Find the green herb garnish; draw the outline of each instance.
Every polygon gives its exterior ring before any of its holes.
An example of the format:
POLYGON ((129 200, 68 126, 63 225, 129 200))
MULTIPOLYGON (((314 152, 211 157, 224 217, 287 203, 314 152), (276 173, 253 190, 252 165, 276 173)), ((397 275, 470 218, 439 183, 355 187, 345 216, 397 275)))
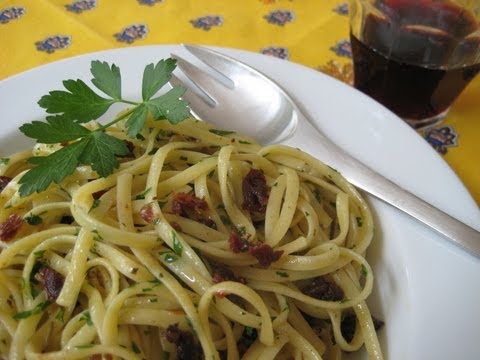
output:
POLYGON ((215 129, 209 129, 209 132, 220 136, 224 136, 234 134, 237 132, 233 131, 225 130, 215 129))
POLYGON ((177 236, 176 232, 174 231, 172 231, 173 247, 174 252, 180 257, 182 256, 183 246, 177 236))
POLYGON ((246 235, 246 227, 242 225, 238 225, 240 226, 237 226, 237 230, 239 235, 240 236, 242 237, 246 235))
POLYGON ((356 222, 358 227, 362 227, 363 223, 363 221, 362 217, 356 217, 356 222))
POLYGON ((158 204, 161 209, 167 204, 168 200, 162 201, 160 200, 156 202, 158 203, 158 204))
POLYGON ((17 313, 13 316, 15 320, 25 319, 31 316, 36 315, 42 313, 50 304, 49 300, 44 302, 40 303, 33 308, 33 309, 17 313))
POLYGON ((220 218, 223 224, 227 225, 231 225, 231 221, 229 217, 224 215, 220 215, 220 218))
POLYGON ((152 284, 153 284, 153 287, 157 287, 161 285, 162 284, 160 280, 156 279, 151 280, 147 281, 152 284))
POLYGON ((368 275, 368 271, 365 265, 363 264, 361 264, 361 268, 360 270, 362 275, 366 277, 368 275))
POLYGON ((147 194, 152 190, 151 188, 147 188, 145 191, 140 194, 139 194, 134 198, 137 200, 144 200, 147 194))
POLYGON ((99 206, 101 202, 101 200, 99 199, 94 199, 92 203, 92 205, 89 211, 89 212, 98 207, 99 207, 99 206))
POLYGON ((38 259, 42 259, 46 250, 38 250, 40 251, 36 251, 32 254, 34 254, 35 259, 40 260, 38 259))
POLYGON ((91 61, 92 84, 107 96, 100 96, 82 80, 65 80, 63 84, 66 90, 55 90, 42 97, 38 103, 48 113, 53 115, 47 117, 45 122, 35 121, 21 126, 19 130, 39 143, 50 144, 65 144, 62 148, 49 155, 30 158, 29 162, 34 165, 20 180, 20 195, 25 196, 45 190, 52 182, 58 183, 74 172, 78 165, 90 165, 102 178, 110 175, 120 165, 117 156, 127 155, 129 151, 125 142, 104 132, 110 126, 125 119, 128 136, 135 138, 144 127, 148 114, 152 114, 154 120, 167 120, 172 123, 177 123, 189 116, 189 109, 186 102, 180 98, 185 92, 184 87, 174 87, 163 95, 153 97, 169 81, 176 66, 176 59, 168 58, 146 66, 143 76, 141 102, 130 101, 122 97, 120 69, 116 65, 98 61, 91 61), (81 124, 100 118, 114 103, 124 103, 133 106, 121 113, 110 122, 91 131, 81 124))
POLYGON ((138 346, 135 342, 132 342, 132 351, 137 354, 141 353, 141 351, 138 346))
POLYGON ((172 253, 169 252, 169 253, 164 254, 164 261, 168 263, 172 263, 176 261, 177 259, 178 261, 178 257, 172 253))
POLYGON ((80 318, 80 320, 82 320, 86 322, 88 326, 92 326, 94 325, 89 311, 86 311, 80 318))
POLYGON ((257 333, 256 329, 252 327, 248 326, 247 325, 244 329, 244 333, 245 333, 247 337, 256 337, 257 333))
POLYGON ((64 320, 64 314, 65 312, 64 308, 60 308, 55 317, 56 320, 63 322, 64 320))
POLYGON ((187 323, 190 328, 195 335, 196 333, 196 331, 193 325, 192 321, 189 317, 185 317, 187 323))

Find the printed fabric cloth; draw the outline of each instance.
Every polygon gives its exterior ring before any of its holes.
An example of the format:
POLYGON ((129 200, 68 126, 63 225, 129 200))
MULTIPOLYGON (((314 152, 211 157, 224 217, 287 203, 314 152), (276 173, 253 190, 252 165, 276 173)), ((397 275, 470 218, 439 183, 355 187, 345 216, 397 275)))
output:
MULTIPOLYGON (((351 51, 348 26, 348 2, 340 0, 79 0, 0 0, 0 37, 2 48, 0 55, 0 80, 36 66, 80 54, 113 48, 152 44, 193 43, 238 48, 270 55, 302 64, 335 77, 347 83, 352 83, 351 51)), ((427 130, 419 132, 444 158, 459 176, 476 200, 480 205, 480 167, 478 158, 480 154, 480 76, 478 76, 457 100, 444 122, 427 130)))

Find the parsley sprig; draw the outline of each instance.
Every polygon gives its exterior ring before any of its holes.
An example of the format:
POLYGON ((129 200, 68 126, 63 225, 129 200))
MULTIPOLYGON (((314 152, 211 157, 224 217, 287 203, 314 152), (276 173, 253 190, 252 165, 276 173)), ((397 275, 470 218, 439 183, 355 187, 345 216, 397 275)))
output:
POLYGON ((34 165, 20 180, 20 195, 25 196, 45 190, 52 182, 58 183, 73 173, 78 165, 90 165, 102 178, 109 175, 120 165, 117 156, 124 156, 130 153, 125 142, 104 132, 111 126, 124 119, 128 136, 134 139, 144 127, 148 114, 151 114, 154 120, 167 120, 172 123, 177 123, 189 116, 188 104, 180 98, 186 90, 181 87, 174 87, 162 95, 154 97, 169 80, 176 65, 176 59, 169 58, 161 60, 156 64, 147 65, 143 74, 141 103, 122 98, 121 74, 118 66, 97 60, 91 62, 92 84, 107 97, 101 96, 82 80, 64 80, 63 84, 66 90, 55 90, 42 97, 38 103, 50 115, 46 117, 46 121, 35 121, 21 126, 19 130, 39 143, 48 144, 61 144, 66 145, 47 156, 32 157, 28 161, 34 165), (89 129, 81 124, 100 118, 115 102, 131 105, 129 109, 121 113, 111 121, 93 130, 89 129))

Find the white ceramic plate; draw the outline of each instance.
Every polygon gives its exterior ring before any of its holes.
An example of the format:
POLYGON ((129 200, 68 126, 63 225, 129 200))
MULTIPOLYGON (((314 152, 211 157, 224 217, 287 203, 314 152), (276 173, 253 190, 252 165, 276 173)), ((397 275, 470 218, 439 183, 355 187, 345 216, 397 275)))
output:
MULTIPOLYGON (((375 199, 368 197, 377 221, 375 242, 369 253, 369 260, 374 267, 376 278, 375 291, 371 299, 372 312, 387 323, 380 333, 385 358, 393 360, 414 359, 480 359, 480 342, 478 338, 478 326, 480 322, 480 261, 452 246, 446 241, 408 217, 375 199)), ((460 181, 447 165, 426 142, 400 120, 378 104, 351 88, 316 71, 285 61, 257 54, 235 50, 219 49, 255 67, 275 80, 301 104, 317 122, 317 126, 345 149, 378 171, 426 200, 480 230, 480 211, 460 181)), ((2 129, 0 137, 0 158, 31 144, 17 129, 23 123, 42 118, 44 112, 36 103, 41 96, 52 90, 61 88, 61 81, 72 78, 91 79, 89 71, 91 60, 97 59, 115 63, 121 67, 124 94, 138 98, 140 94, 142 73, 145 65, 168 56, 172 52, 187 55, 180 46, 153 46, 147 47, 127 48, 90 54, 54 63, 31 70, 0 82, 0 103, 2 110, 2 129)))

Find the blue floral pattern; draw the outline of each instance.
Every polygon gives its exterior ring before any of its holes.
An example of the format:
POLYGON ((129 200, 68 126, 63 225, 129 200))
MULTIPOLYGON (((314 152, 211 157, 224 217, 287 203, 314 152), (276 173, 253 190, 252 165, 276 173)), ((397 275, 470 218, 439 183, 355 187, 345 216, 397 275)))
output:
POLYGON ((65 7, 67 11, 73 12, 79 14, 85 11, 94 9, 97 5, 97 1, 95 0, 79 0, 81 1, 76 1, 70 4, 66 4, 65 7))
POLYGON ((435 127, 426 129, 424 133, 424 137, 433 147, 436 151, 443 155, 447 153, 449 148, 458 146, 458 135, 455 131, 452 126, 444 126, 440 127, 435 127))
POLYGON ((219 26, 223 25, 223 17, 218 15, 208 15, 206 16, 202 16, 190 21, 191 24, 196 28, 202 29, 206 31, 210 31, 212 27, 219 26))
POLYGON ((269 47, 261 48, 260 53, 282 59, 287 59, 289 58, 289 54, 288 49, 284 47, 279 47, 271 46, 269 47))
POLYGON ((352 51, 350 41, 346 40, 342 40, 335 43, 337 44, 329 48, 339 56, 345 57, 352 58, 352 51))
POLYGON ((165 0, 138 0, 139 4, 144 5, 153 6, 158 3, 161 3, 165 0))
POLYGON ((332 10, 335 12, 341 15, 348 15, 349 13, 349 7, 348 2, 347 2, 340 4, 332 10))
POLYGON ((147 25, 143 24, 133 24, 122 29, 122 31, 118 33, 114 34, 115 38, 120 42, 124 42, 128 44, 132 44, 134 41, 145 38, 146 34, 147 36, 148 30, 147 25))
POLYGON ((48 53, 53 53, 57 50, 67 48, 71 43, 71 36, 57 35, 47 37, 43 40, 35 42, 35 45, 38 51, 42 51, 48 53))
POLYGON ((269 23, 281 26, 283 26, 288 23, 293 22, 295 18, 295 16, 293 12, 289 10, 274 10, 264 17, 269 23))
POLYGON ((18 19, 24 15, 25 13, 25 8, 23 7, 9 7, 11 8, 7 8, 0 11, 0 23, 2 24, 6 24, 10 22, 12 20, 18 19))

